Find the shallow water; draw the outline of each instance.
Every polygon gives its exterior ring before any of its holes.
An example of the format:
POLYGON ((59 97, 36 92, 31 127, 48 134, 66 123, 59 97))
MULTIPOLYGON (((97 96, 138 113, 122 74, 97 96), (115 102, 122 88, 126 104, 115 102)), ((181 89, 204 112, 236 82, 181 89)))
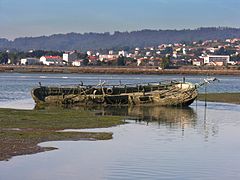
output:
MULTIPOLYGON (((123 115, 128 124, 110 128, 103 129, 85 130, 83 131, 109 131, 114 133, 112 140, 104 141, 98 141, 50 142, 42 143, 41 146, 50 146, 59 148, 58 150, 30 155, 14 157, 8 161, 4 161, 0 162, 0 180, 16 180, 20 179, 29 180, 37 180, 56 179, 60 180, 97 179, 165 179, 179 179, 190 180, 194 179, 199 180, 205 179, 210 180, 240 179, 240 173, 239 169, 240 165, 240 117, 240 106, 221 103, 208 103, 206 108, 203 102, 198 102, 185 109, 157 107, 140 107, 130 108, 124 107, 120 108, 119 107, 90 109, 98 115, 123 115)), ((144 76, 135 75, 131 76, 103 75, 44 75, 46 76, 35 74, 0 74, 1 84, 1 90, 13 92, 13 99, 1 100, 0 105, 18 108, 32 108, 34 104, 30 99, 29 90, 41 79, 43 84, 60 83, 69 84, 81 79, 89 79, 88 83, 97 82, 101 79, 119 80, 124 77, 126 81, 133 82, 137 81, 157 80, 159 76, 144 76), (18 89, 18 84, 22 87, 18 89)), ((239 90, 240 83, 238 77, 224 76, 218 77, 221 81, 221 87, 217 84, 208 87, 209 91, 233 92, 239 90)), ((203 77, 199 76, 189 76, 187 79, 197 83, 203 77)), ((162 78, 170 79, 181 78, 176 76, 160 76, 162 78)))

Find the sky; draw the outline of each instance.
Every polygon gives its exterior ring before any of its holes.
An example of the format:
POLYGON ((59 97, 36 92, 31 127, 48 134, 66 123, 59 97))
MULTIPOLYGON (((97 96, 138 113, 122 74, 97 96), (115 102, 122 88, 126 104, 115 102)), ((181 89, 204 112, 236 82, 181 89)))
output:
POLYGON ((54 34, 75 32, 79 33, 92 32, 104 32, 125 31, 130 31, 146 29, 194 29, 200 27, 216 27, 220 26, 229 27, 240 27, 240 0, 0 0, 0 38, 12 39, 19 37, 31 37, 54 34))

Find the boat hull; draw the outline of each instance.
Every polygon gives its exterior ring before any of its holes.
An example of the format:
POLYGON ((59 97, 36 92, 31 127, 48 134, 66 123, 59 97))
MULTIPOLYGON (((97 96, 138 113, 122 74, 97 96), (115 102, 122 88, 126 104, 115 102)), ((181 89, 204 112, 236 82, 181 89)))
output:
POLYGON ((99 87, 101 88, 78 87, 42 87, 34 88, 31 93, 34 100, 37 104, 47 104, 70 105, 90 105, 94 104, 113 105, 146 105, 169 106, 189 106, 197 98, 198 92, 196 86, 190 83, 175 83, 173 84, 153 86, 142 86, 119 88, 107 88, 99 87))

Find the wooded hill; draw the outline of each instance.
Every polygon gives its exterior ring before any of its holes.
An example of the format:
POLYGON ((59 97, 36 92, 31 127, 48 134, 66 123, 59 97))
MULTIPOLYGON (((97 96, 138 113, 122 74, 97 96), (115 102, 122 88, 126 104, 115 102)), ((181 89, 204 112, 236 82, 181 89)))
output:
POLYGON ((82 34, 78 33, 56 34, 50 36, 30 37, 17 38, 13 41, 10 41, 4 38, 0 39, 0 49, 14 49, 23 51, 27 51, 32 49, 43 50, 59 50, 63 51, 70 50, 93 50, 102 49, 121 48, 125 48, 155 46, 164 43, 190 42, 202 40, 223 40, 229 38, 240 38, 240 28, 225 28, 221 27, 217 28, 200 28, 192 30, 191 29, 177 30, 146 30, 127 32, 115 32, 111 35, 109 32, 103 33, 86 33, 82 34))

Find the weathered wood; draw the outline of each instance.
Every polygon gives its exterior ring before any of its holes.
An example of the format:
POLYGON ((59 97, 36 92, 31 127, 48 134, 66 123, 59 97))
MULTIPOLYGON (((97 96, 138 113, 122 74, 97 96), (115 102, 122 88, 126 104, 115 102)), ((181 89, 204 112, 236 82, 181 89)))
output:
POLYGON ((37 104, 76 104, 80 105, 95 104, 109 104, 120 105, 124 104, 131 105, 135 105, 150 104, 162 106, 187 106, 191 104, 196 98, 198 94, 197 86, 191 83, 183 82, 170 81, 166 82, 150 83, 146 84, 124 85, 102 85, 88 86, 80 85, 82 86, 62 87, 47 87, 41 86, 32 90, 32 96, 37 104))

